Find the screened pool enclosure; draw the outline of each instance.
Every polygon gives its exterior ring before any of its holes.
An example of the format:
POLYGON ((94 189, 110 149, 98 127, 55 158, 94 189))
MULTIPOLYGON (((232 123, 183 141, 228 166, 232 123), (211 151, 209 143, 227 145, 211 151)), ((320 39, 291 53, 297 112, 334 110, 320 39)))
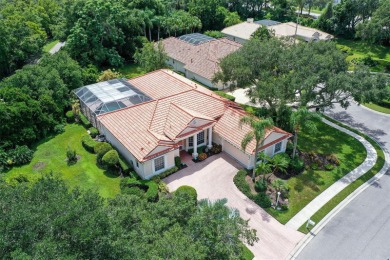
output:
POLYGON ((136 88, 124 79, 116 79, 89 85, 76 89, 74 92, 80 101, 80 108, 82 112, 95 127, 97 127, 96 116, 102 114, 138 104, 152 100, 151 98, 136 88))

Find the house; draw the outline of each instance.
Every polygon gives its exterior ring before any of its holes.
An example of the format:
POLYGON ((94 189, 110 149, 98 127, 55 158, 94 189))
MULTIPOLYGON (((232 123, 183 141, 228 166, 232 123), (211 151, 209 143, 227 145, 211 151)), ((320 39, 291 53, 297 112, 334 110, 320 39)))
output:
POLYGON ((235 42, 224 38, 220 39, 216 39, 199 33, 193 33, 191 34, 183 35, 177 38, 172 37, 162 40, 162 43, 169 58, 168 63, 174 70, 183 73, 188 78, 199 82, 209 87, 221 89, 228 87, 228 86, 221 83, 215 84, 211 82, 214 75, 219 69, 219 63, 222 58, 242 47, 241 44, 235 42))
MULTIPOLYGON (((197 158, 198 147, 205 146, 211 148, 213 143, 222 144, 222 150, 234 158, 246 168, 250 168, 254 159, 255 141, 251 142, 244 151, 241 147, 241 142, 246 133, 250 131, 250 127, 246 125, 240 127, 239 123, 241 118, 246 114, 237 104, 221 97, 204 87, 170 70, 159 70, 126 81, 122 80, 104 82, 82 87, 74 92, 79 96, 82 111, 92 110, 85 115, 94 121, 99 130, 127 161, 133 165, 135 171, 144 179, 148 179, 165 171, 175 166, 175 157, 180 155, 180 151, 192 151, 192 157, 197 158), (107 90, 112 87, 113 93, 108 100, 112 105, 99 106, 99 110, 95 113, 96 104, 84 100, 86 93, 90 93, 92 88, 94 94, 87 97, 92 100, 100 99, 99 93, 111 92, 107 90), (94 116, 95 120, 89 117, 89 115, 94 116)), ((267 131, 264 144, 260 149, 272 156, 277 153, 286 151, 287 139, 292 135, 280 129, 275 127, 267 131)))
POLYGON ((308 42, 322 40, 326 41, 331 39, 334 37, 329 34, 316 29, 299 25, 293 22, 284 23, 276 22, 278 21, 266 20, 254 21, 251 17, 247 21, 226 28, 221 31, 229 39, 237 42, 242 44, 249 40, 251 36, 256 30, 262 26, 266 26, 270 30, 274 32, 276 37, 295 37, 308 42))

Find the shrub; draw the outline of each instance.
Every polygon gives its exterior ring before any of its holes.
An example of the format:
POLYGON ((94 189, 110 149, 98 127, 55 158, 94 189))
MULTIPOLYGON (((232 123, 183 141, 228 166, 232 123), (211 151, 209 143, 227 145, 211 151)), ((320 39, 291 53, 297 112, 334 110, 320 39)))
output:
POLYGON ((164 178, 178 171, 179 169, 179 168, 175 166, 165 171, 158 175, 153 177, 152 180, 156 180, 164 178))
POLYGON ((175 166, 180 169, 181 165, 181 160, 180 156, 177 156, 174 158, 175 162, 175 166))
POLYGON ((284 192, 288 191, 288 187, 285 181, 284 181, 280 179, 277 179, 273 180, 271 185, 275 188, 275 190, 279 191, 284 192))
POLYGON ((71 123, 75 121, 75 116, 73 112, 74 111, 69 110, 71 111, 67 111, 65 115, 67 120, 67 122, 71 123))
POLYGON ((90 128, 92 126, 88 119, 81 113, 79 113, 79 118, 82 124, 85 128, 90 128))
POLYGON ((67 148, 66 155, 68 160, 68 164, 69 163, 77 162, 77 156, 76 151, 69 146, 67 148))
POLYGON ((289 170, 291 173, 296 175, 302 173, 305 167, 304 162, 304 161, 299 158, 300 157, 295 157, 295 158, 291 160, 289 166, 289 170))
POLYGON ((215 93, 222 97, 234 102, 235 101, 235 97, 226 93, 222 91, 217 91, 219 90, 213 92, 215 92, 215 93))
POLYGON ((223 33, 219 31, 213 30, 207 30, 209 31, 205 31, 204 34, 211 37, 216 38, 216 39, 219 38, 225 37, 223 33))
POLYGON ((199 161, 203 161, 203 160, 207 159, 207 154, 206 153, 202 153, 198 155, 198 159, 199 161))
POLYGON ((119 165, 121 168, 123 173, 126 174, 130 174, 130 173, 133 169, 120 155, 119 158, 119 165))
MULTIPOLYGON (((286 150, 285 153, 290 156, 292 156, 293 152, 293 146, 294 146, 292 142, 287 142, 286 150)), ((298 148, 297 149, 298 151, 298 148)))
POLYGON ((248 197, 248 198, 253 199, 253 196, 250 189, 249 185, 246 181, 245 179, 247 175, 247 172, 244 170, 239 170, 235 176, 233 180, 237 188, 248 197))
POLYGON ((318 164, 316 163, 312 163, 310 167, 312 170, 318 170, 319 168, 318 164))
POLYGON ((267 184, 262 180, 260 180, 256 182, 254 186, 255 190, 258 192, 265 192, 267 189, 267 184))
POLYGON ((84 135, 83 137, 82 135, 82 139, 81 137, 83 147, 88 151, 92 153, 94 153, 94 150, 95 146, 100 142, 98 142, 92 139, 90 135, 84 135))
POLYGON ((211 150, 211 151, 213 154, 217 154, 221 152, 222 152, 222 145, 217 144, 213 144, 211 150))
POLYGON ((145 194, 145 198, 150 202, 156 202, 158 199, 158 184, 156 182, 152 181, 148 181, 145 183, 148 187, 148 189, 146 193, 145 194))
POLYGON ((254 200, 259 206, 263 208, 267 208, 271 207, 271 201, 269 197, 264 193, 259 193, 255 196, 254 200))
POLYGON ((127 194, 132 194, 141 197, 146 198, 149 202, 154 202, 158 200, 158 185, 156 182, 148 180, 138 180, 134 178, 133 178, 125 177, 127 178, 123 178, 120 182, 120 186, 122 193, 127 194))
POLYGON ((325 167, 326 170, 329 171, 330 171, 334 169, 334 165, 330 164, 326 164, 325 167))
POLYGON ((336 154, 329 154, 331 155, 327 155, 326 158, 327 161, 338 166, 339 164, 340 166, 340 161, 337 156, 336 154))
POLYGON ((143 198, 145 194, 145 191, 137 186, 135 186, 127 188, 124 192, 125 194, 132 195, 136 196, 140 198, 143 198))
POLYGON ((287 211, 288 210, 288 206, 284 204, 280 205, 281 210, 283 211, 287 211))
POLYGON ((89 129, 89 133, 93 139, 94 138, 99 134, 99 131, 94 127, 90 127, 89 129))
POLYGON ((195 202, 197 201, 197 193, 194 187, 183 185, 185 186, 180 186, 175 192, 174 194, 177 196, 180 196, 191 199, 192 200, 195 202))
MULTIPOLYGON (((16 146, 16 148, 8 151, 8 153, 4 152, 5 154, 5 158, 8 158, 4 161, 8 161, 11 160, 12 164, 16 166, 18 166, 26 164, 32 161, 33 155, 34 152, 25 145, 22 146, 16 146)), ((4 163, 5 162, 1 162, 0 164, 4 163)))
POLYGON ((105 142, 99 142, 95 145, 94 150, 94 151, 97 155, 98 160, 99 160, 109 151, 113 149, 111 145, 109 143, 105 142))
POLYGON ((54 133, 59 134, 63 133, 65 131, 64 126, 63 124, 59 124, 55 126, 54 129, 54 133))
POLYGON ((109 150, 103 155, 102 160, 102 164, 108 168, 111 168, 118 164, 119 160, 119 156, 117 151, 115 150, 109 150))

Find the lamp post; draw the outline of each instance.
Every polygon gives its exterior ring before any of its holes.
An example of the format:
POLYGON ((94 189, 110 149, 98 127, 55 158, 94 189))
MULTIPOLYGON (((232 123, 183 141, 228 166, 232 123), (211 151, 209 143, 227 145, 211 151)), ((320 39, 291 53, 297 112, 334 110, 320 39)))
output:
POLYGON ((281 193, 279 190, 277 193, 277 198, 275 208, 278 209, 278 205, 279 199, 281 193))

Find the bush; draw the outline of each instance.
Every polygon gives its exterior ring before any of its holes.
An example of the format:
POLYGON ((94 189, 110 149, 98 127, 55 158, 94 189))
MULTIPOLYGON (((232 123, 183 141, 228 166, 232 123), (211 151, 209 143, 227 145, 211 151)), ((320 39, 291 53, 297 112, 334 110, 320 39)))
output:
POLYGON ((263 208, 267 208, 271 207, 271 201, 269 197, 264 193, 259 193, 255 196, 254 200, 259 206, 263 208))
POLYGON ((182 196, 190 199, 194 201, 195 203, 197 200, 197 193, 194 187, 183 185, 185 186, 180 186, 175 192, 174 194, 177 196, 182 196))
POLYGON ((217 154, 221 152, 222 152, 222 145, 217 144, 213 144, 211 150, 211 151, 213 154, 217 154))
POLYGON ((59 124, 55 126, 54 129, 54 133, 59 134, 63 133, 65 131, 64 126, 63 124, 59 124))
POLYGON ((84 135, 83 137, 82 135, 82 139, 81 137, 83 147, 89 152, 94 153, 94 149, 95 147, 99 142, 96 141, 92 139, 90 135, 84 135))
MULTIPOLYGON (((158 199, 158 184, 156 182, 152 181, 144 181, 147 183, 145 183, 148 187, 148 189, 146 193, 145 194, 145 198, 150 202, 156 202, 158 199)), ((141 182, 143 182, 142 180, 141 182)))
POLYGON ((286 182, 280 179, 277 179, 273 180, 271 184, 274 189, 275 187, 275 190, 285 193, 289 190, 286 182))
POLYGON ((225 36, 222 32, 214 30, 207 30, 209 31, 205 31, 204 34, 211 37, 216 38, 216 39, 225 37, 225 36))
POLYGON ((108 168, 111 168, 118 164, 119 160, 119 156, 117 151, 115 150, 109 150, 103 155, 102 160, 102 164, 108 168))
MULTIPOLYGON (((205 148, 207 147, 205 146, 199 146, 198 148, 197 146, 197 151, 198 155, 204 152, 205 148)), ((191 156, 194 151, 194 149, 188 149, 188 155, 189 153, 191 156)))
POLYGON ((291 173, 296 175, 302 173, 305 167, 304 162, 304 161, 299 158, 300 157, 295 157, 295 158, 291 160, 289 166, 289 170, 291 173))
POLYGON ((119 158, 119 165, 121 168, 123 173, 126 174, 130 174, 130 173, 133 169, 120 155, 119 158))
POLYGON ((68 123, 71 123, 75 121, 75 116, 73 112, 74 111, 69 110, 71 111, 67 111, 65 115, 68 123))
POLYGON ((94 150, 95 154, 97 154, 97 157, 99 161, 108 151, 109 151, 113 149, 111 145, 109 143, 105 142, 99 142, 95 145, 94 150))
POLYGON ((68 164, 69 163, 77 162, 77 156, 76 151, 69 146, 67 148, 66 155, 68 160, 68 164))
POLYGON ((255 190, 258 192, 265 192, 267 189, 267 184, 262 180, 260 180, 256 182, 254 186, 255 190))
POLYGON ((335 168, 334 165, 330 164, 326 164, 325 167, 326 170, 329 171, 333 170, 335 168))
POLYGON ((134 178, 133 178, 125 177, 127 178, 123 178, 120 182, 120 186, 122 193, 127 194, 132 194, 141 197, 146 198, 149 202, 154 202, 158 200, 158 185, 156 182, 147 180, 138 180, 134 178))
POLYGON ((219 90, 213 92, 215 92, 215 93, 222 97, 234 102, 235 101, 235 97, 226 93, 222 91, 217 91, 219 90))
POLYGON ((202 153, 198 155, 198 159, 199 161, 203 161, 203 160, 207 159, 207 154, 206 153, 202 153))
POLYGON ((83 126, 88 129, 88 128, 92 127, 92 126, 88 119, 81 113, 79 113, 79 118, 83 126))
POLYGON ((18 166, 22 165, 27 164, 32 160, 34 152, 25 145, 21 146, 16 146, 16 148, 11 150, 6 153, 7 160, 11 160, 13 165, 18 166))
MULTIPOLYGON (((294 148, 293 142, 287 142, 286 150, 285 153, 290 156, 292 156, 293 152, 293 146, 294 148)), ((297 149, 298 151, 298 146, 297 149)))
POLYGON ((338 166, 339 164, 340 166, 340 161, 337 156, 336 154, 329 154, 331 155, 327 155, 326 158, 327 161, 338 166))
POLYGON ((253 196, 250 189, 249 185, 246 181, 245 179, 247 175, 247 172, 244 170, 239 170, 235 176, 233 180, 237 188, 248 197, 248 198, 253 199, 253 196))
POLYGON ((152 180, 156 180, 164 178, 178 171, 179 169, 179 168, 175 166, 165 171, 158 175, 153 177, 152 180))
POLYGON ((93 139, 94 138, 99 134, 99 131, 94 127, 90 127, 89 129, 89 133, 93 139))
POLYGON ((181 160, 180 156, 177 156, 174 158, 175 162, 175 166, 180 169, 181 167, 181 160))

